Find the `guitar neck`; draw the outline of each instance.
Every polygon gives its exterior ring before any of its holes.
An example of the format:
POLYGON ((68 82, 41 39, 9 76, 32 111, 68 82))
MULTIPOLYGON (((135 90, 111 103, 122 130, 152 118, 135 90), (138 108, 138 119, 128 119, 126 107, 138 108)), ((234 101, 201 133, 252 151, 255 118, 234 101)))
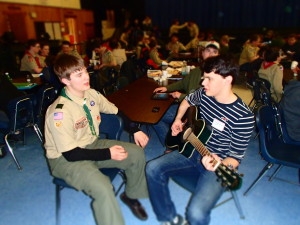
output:
MULTIPOLYGON (((210 156, 211 154, 204 145, 192 131, 189 136, 188 135, 187 139, 195 148, 202 156, 210 156)), ((218 164, 219 162, 217 160, 213 159, 213 164, 214 166, 218 164)))

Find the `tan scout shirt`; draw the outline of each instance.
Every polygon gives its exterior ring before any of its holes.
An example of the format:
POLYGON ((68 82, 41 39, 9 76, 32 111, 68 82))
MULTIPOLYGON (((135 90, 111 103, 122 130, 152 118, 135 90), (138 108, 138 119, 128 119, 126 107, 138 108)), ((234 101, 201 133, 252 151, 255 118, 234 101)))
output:
POLYGON ((51 159, 60 157, 62 153, 73 149, 77 147, 85 148, 89 144, 93 143, 98 138, 99 132, 99 126, 101 121, 100 112, 111 114, 117 114, 118 109, 114 104, 110 102, 101 94, 93 89, 86 90, 84 98, 80 98, 73 95, 65 89, 67 95, 71 100, 60 95, 51 106, 50 104, 46 114, 45 125, 45 140, 46 156, 51 159), (97 136, 93 135, 92 134, 86 114, 83 108, 84 100, 86 98, 86 104, 90 111, 97 136))
POLYGON ((102 55, 102 59, 101 63, 104 64, 109 64, 113 62, 114 62, 115 64, 116 60, 111 51, 109 50, 107 51, 102 55))
POLYGON ((272 98, 277 102, 278 102, 281 100, 283 91, 283 87, 282 83, 283 77, 283 68, 280 64, 276 63, 271 66, 266 68, 265 69, 262 63, 262 65, 258 72, 259 77, 265 79, 269 81, 271 85, 270 89, 272 98))
POLYGON ((247 44, 243 49, 241 54, 240 57, 239 61, 239 65, 241 65, 245 63, 251 62, 251 59, 257 55, 260 48, 258 47, 253 46, 249 44, 247 44))
POLYGON ((32 73, 35 73, 34 69, 39 67, 34 57, 39 57, 36 55, 37 56, 33 56, 29 54, 25 54, 21 60, 21 64, 20 71, 28 71, 32 73))

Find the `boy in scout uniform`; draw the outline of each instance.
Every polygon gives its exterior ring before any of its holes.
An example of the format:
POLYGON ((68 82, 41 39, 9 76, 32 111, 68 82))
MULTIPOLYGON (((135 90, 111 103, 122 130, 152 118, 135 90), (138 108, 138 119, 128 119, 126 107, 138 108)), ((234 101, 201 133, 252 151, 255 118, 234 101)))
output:
POLYGON ((147 215, 137 198, 144 198, 148 196, 144 170, 145 166, 145 158, 143 149, 146 145, 148 141, 148 137, 136 127, 131 127, 130 131, 134 134, 135 144, 113 140, 99 139, 99 125, 101 121, 100 112, 111 114, 120 114, 117 107, 106 99, 102 94, 90 88, 89 77, 82 59, 68 54, 62 54, 57 59, 54 66, 55 71, 61 81, 65 86, 60 95, 52 105, 47 109, 45 124, 45 140, 46 156, 48 160, 52 175, 63 179, 69 184, 77 189, 83 191, 93 198, 93 208, 96 220, 98 225, 123 225, 124 223, 120 208, 115 197, 112 185, 109 179, 98 168, 119 168, 124 170, 127 178, 126 188, 124 193, 121 196, 121 200, 130 207, 132 211, 139 219, 146 220, 147 215))
POLYGON ((21 71, 28 71, 31 73, 41 73, 43 68, 39 60, 38 53, 40 50, 40 43, 36 40, 32 39, 28 41, 27 46, 28 46, 26 51, 24 55, 21 60, 20 72, 21 71))

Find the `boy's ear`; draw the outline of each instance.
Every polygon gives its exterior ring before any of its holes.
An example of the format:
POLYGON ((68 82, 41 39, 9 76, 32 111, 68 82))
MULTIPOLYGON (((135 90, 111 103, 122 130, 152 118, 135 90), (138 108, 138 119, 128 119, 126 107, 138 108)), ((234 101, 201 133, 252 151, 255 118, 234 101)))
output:
POLYGON ((226 82, 229 82, 227 83, 232 84, 233 78, 232 76, 226 76, 225 78, 226 82))
POLYGON ((67 86, 70 84, 70 80, 66 78, 62 78, 61 81, 61 82, 67 86))

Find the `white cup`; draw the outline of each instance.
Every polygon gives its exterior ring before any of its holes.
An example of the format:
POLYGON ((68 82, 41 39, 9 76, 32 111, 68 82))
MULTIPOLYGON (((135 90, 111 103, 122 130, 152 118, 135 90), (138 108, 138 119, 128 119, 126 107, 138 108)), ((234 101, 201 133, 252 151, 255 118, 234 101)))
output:
POLYGON ((291 65, 291 69, 294 69, 298 66, 298 62, 296 61, 292 61, 291 65))
POLYGON ((189 74, 191 69, 191 66, 187 66, 186 69, 186 73, 189 74))
MULTIPOLYGON (((296 61, 292 61, 291 66, 292 71, 294 68, 295 70, 298 65, 298 62, 296 61)), ((298 74, 294 72, 294 74, 292 75, 297 76, 298 74)))

